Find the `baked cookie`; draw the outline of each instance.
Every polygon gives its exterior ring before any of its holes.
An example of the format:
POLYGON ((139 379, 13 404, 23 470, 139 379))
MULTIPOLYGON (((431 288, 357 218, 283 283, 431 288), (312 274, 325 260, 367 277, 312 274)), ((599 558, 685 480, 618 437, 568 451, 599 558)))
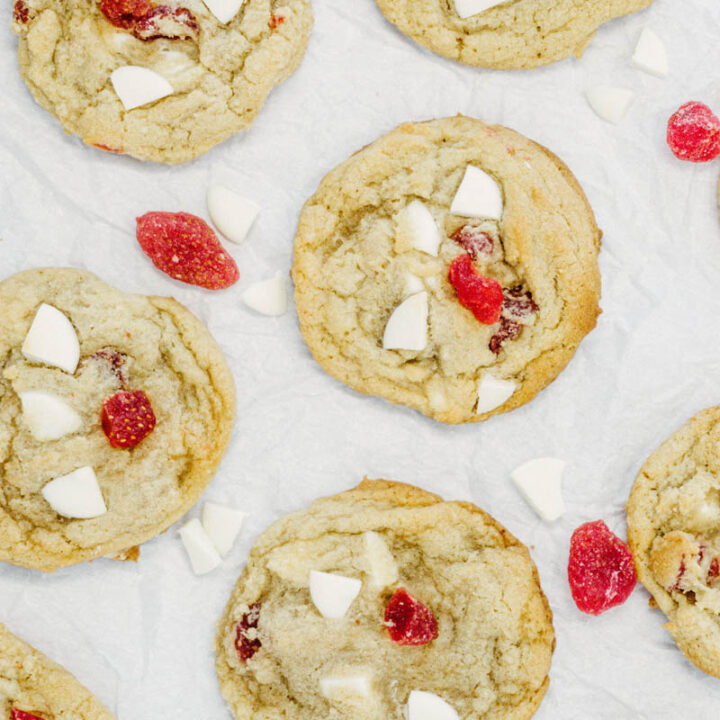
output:
POLYGON ((87 272, 70 269, 42 269, 23 272, 0 283, 0 306, 4 315, 0 328, 0 561, 48 571, 102 556, 118 554, 161 533, 193 506, 213 476, 228 443, 233 425, 235 401, 233 379, 220 350, 199 320, 173 299, 130 295, 117 291, 87 272))
POLYGON ((302 333, 312 353, 325 370, 357 391, 378 395, 448 423, 479 421, 525 404, 554 379, 569 361, 583 337, 596 325, 601 282, 597 262, 600 234, 585 196, 569 169, 550 152, 511 130, 462 116, 423 123, 402 125, 352 157, 329 174, 302 210, 295 244, 294 265, 295 297, 302 333))
POLYGON ((226 609, 217 640, 217 669, 222 693, 237 720, 274 718, 352 720, 402 720, 407 705, 409 720, 425 717, 497 720, 520 720, 533 716, 546 692, 554 640, 551 613, 528 550, 487 514, 469 503, 449 502, 415 487, 379 480, 365 481, 353 490, 316 501, 308 509, 280 519, 259 537, 226 609), (421 714, 430 707, 435 714, 421 714))
POLYGON ((67 671, 12 634, 0 623, 0 717, 9 720, 52 720, 64 718, 75 720, 114 720, 113 715, 85 688, 67 671))
POLYGON ((638 11, 650 5, 654 0, 534 0, 376 0, 385 17, 403 33, 425 47, 443 56, 469 65, 500 69, 526 69, 550 64, 573 55, 580 56, 600 25, 612 19, 638 11))
POLYGON ((634 555, 638 578, 670 621, 666 626, 681 651, 704 672, 720 678, 720 408, 715 407, 698 414, 660 446, 645 463, 634 484, 627 506, 628 534, 630 547, 634 555))
POLYGON ((13 27, 19 38, 19 63, 22 75, 36 100, 59 120, 67 132, 81 137, 85 143, 113 152, 124 153, 146 160, 168 163, 182 163, 198 156, 252 123, 272 89, 295 71, 304 54, 313 23, 311 0, 122 0, 16 0, 13 27))

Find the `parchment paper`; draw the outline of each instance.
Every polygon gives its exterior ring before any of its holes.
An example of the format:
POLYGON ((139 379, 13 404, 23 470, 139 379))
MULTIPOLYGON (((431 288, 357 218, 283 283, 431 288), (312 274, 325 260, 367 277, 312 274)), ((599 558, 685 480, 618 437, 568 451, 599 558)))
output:
POLYGON ((624 537, 624 504, 639 466, 655 447, 695 412, 720 401, 720 237, 715 199, 719 165, 694 166, 674 160, 663 143, 666 118, 685 100, 704 100, 720 112, 720 4, 715 0, 659 0, 647 11, 604 27, 581 59, 530 72, 489 72, 462 67, 419 48, 387 25, 372 0, 315 0, 316 26, 306 59, 297 74, 274 93, 253 128, 191 164, 172 169, 100 153, 63 134, 54 119, 34 104, 17 73, 14 38, 8 26, 10 0, 6 0, 0 40, 0 239, 0 277, 34 266, 67 265, 86 268, 125 291, 173 295, 204 319, 228 356, 239 392, 238 420, 230 450, 205 498, 245 509, 251 515, 235 548, 221 569, 203 579, 193 576, 175 529, 144 546, 139 564, 101 561, 47 575, 0 566, 0 621, 74 672, 123 720, 224 720, 230 717, 217 690, 213 661, 214 627, 255 536, 277 517, 356 484, 365 474, 415 483, 448 498, 476 501, 531 547, 555 615, 557 641, 550 688, 537 720, 717 718, 720 684, 692 667, 675 647, 641 587, 625 605, 596 619, 581 615, 570 598, 565 573, 569 536, 578 523, 601 518, 624 537), (301 340, 294 311, 279 319, 266 319, 244 308, 239 295, 249 283, 289 269, 296 220, 302 204, 328 170, 399 123, 460 113, 507 124, 552 149, 569 164, 585 188, 605 234, 602 258, 604 315, 564 374, 529 406, 481 425, 451 428, 346 389, 320 371, 301 340), (182 210, 205 215, 204 193, 210 180, 220 180, 262 204, 262 215, 245 245, 228 246, 240 265, 242 281, 230 291, 215 295, 177 283, 159 273, 141 253, 134 238, 134 217, 150 210, 182 210), (508 473, 522 461, 547 454, 570 462, 564 481, 568 514, 552 526, 539 520, 513 487, 508 473), (625 121, 617 128, 596 118, 584 98, 585 89, 601 82, 632 88, 638 95, 625 121), (672 77, 662 80, 638 72, 628 62, 642 27, 652 27, 667 43, 672 77))

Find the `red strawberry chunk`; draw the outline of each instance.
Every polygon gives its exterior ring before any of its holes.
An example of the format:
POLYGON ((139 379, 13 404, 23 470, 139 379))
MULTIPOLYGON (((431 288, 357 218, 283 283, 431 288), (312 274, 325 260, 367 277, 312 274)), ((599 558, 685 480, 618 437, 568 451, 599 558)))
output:
POLYGON ((202 219, 187 213, 151 212, 137 219, 137 239, 142 249, 150 258, 157 268, 177 280, 208 289, 224 289, 234 284, 239 278, 239 271, 234 261, 221 245, 215 233, 202 219))
POLYGON ((11 720, 45 720, 42 717, 25 711, 20 710, 16 708, 11 708, 11 720))
POLYGON ((13 10, 13 20, 18 23, 23 25, 27 23, 29 19, 30 14, 30 10, 23 0, 17 0, 14 5, 13 10))
POLYGON ((417 646, 427 644, 438 637, 438 624, 432 610, 408 593, 404 588, 400 588, 393 595, 388 603, 385 613, 385 621, 391 641, 399 645, 408 645, 417 646))
POLYGON ((457 230, 453 235, 451 239, 463 247, 473 260, 485 257, 489 258, 492 254, 494 249, 494 242, 491 236, 477 227, 472 225, 465 225, 457 230))
POLYGON ((150 0, 100 0, 100 10, 111 23, 117 27, 128 29, 134 26, 135 22, 149 13, 152 8, 150 0))
POLYGON ((706 162, 714 159, 720 155, 720 120, 707 105, 697 102, 689 102, 680 107, 670 118, 667 129, 667 142, 674 155, 679 159, 694 162, 706 162))
POLYGON ((492 352, 497 355, 501 352, 502 346, 506 341, 510 341, 516 339, 522 331, 523 326, 518 322, 503 316, 500 319, 500 328, 492 337, 490 341, 489 346, 492 352))
POLYGON ((236 634, 235 647, 239 657, 244 662, 246 662, 255 655, 262 645, 258 637, 256 632, 249 633, 249 629, 257 630, 260 616, 260 603, 255 603, 249 606, 249 612, 243 615, 236 627, 236 634))
POLYGON ((139 390, 134 392, 119 391, 104 401, 102 412, 102 427, 112 447, 117 448, 129 449, 136 446, 154 430, 156 423, 156 418, 149 400, 143 391, 139 390))
POLYGON ((500 318, 503 302, 503 290, 501 285, 497 280, 483 276, 475 268, 469 254, 465 254, 456 258, 451 264, 449 270, 449 280, 457 292, 458 299, 462 305, 472 311, 476 318, 482 323, 490 325, 495 324, 500 318))
POLYGON ((173 9, 165 4, 152 9, 134 24, 133 33, 137 38, 148 41, 161 38, 168 39, 191 39, 196 37, 199 31, 199 25, 195 17, 187 8, 181 7, 173 9))
POLYGON ((572 535, 568 568, 568 578, 573 598, 577 606, 582 612, 594 615, 598 615, 613 607, 624 603, 632 592, 636 583, 636 574, 632 555, 628 547, 623 541, 610 531, 602 520, 581 525, 572 535))

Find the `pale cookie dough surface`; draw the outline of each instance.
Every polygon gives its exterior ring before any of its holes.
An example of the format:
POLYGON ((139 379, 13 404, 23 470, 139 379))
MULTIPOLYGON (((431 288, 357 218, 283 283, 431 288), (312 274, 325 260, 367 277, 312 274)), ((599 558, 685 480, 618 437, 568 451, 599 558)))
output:
POLYGON ((632 13, 650 5, 654 0, 510 0, 472 16, 462 19, 456 10, 454 0, 376 0, 383 13, 399 30, 430 50, 468 65, 502 69, 525 69, 546 65, 573 55, 580 56, 600 25, 614 18, 632 13))
POLYGON ((600 234, 584 193, 566 166, 547 150, 511 130, 464 117, 458 117, 401 126, 364 149, 327 175, 303 209, 295 243, 294 265, 295 297, 302 333, 313 355, 325 370, 357 391, 380 396, 449 423, 478 421, 525 404, 550 383, 569 362, 582 338, 596 325, 601 284, 597 262, 600 234), (450 237, 461 227, 479 222, 451 214, 450 207, 468 165, 476 166, 496 178, 505 199, 501 221, 480 223, 494 241, 493 256, 482 272, 497 279, 506 290, 518 286, 530 292, 539 309, 515 340, 505 342, 498 354, 489 347, 499 325, 483 325, 460 302, 448 279, 448 265, 465 250, 450 237), (409 271, 422 278, 429 296, 429 340, 421 352, 383 350, 382 338, 389 316, 404 298, 404 279, 409 271), (404 246, 398 234, 398 214, 416 198, 422 200, 434 216, 443 239, 437 258, 404 246), (517 388, 506 404, 488 413, 476 414, 478 382, 486 375, 516 383, 517 388))
POLYGON ((248 0, 228 25, 221 25, 201 0, 168 3, 173 8, 185 8, 192 13, 199 29, 188 39, 138 39, 129 31, 112 25, 100 11, 99 0, 22 0, 27 10, 25 23, 15 14, 14 30, 19 34, 19 62, 22 75, 36 100, 58 118, 66 131, 81 137, 86 143, 146 160, 176 164, 194 158, 251 124, 272 89, 294 72, 303 57, 313 23, 311 0, 248 0), (171 96, 127 112, 109 82, 112 71, 128 64, 152 69, 168 80, 175 91, 171 96))
POLYGON ((435 693, 455 708, 462 720, 520 720, 532 717, 546 692, 554 640, 551 613, 527 549, 484 512, 469 503, 449 502, 417 488, 397 483, 367 480, 353 490, 314 502, 308 509, 280 519, 259 537, 225 611, 217 641, 217 668, 222 692, 237 720, 283 718, 290 720, 400 720, 411 689, 435 693), (383 624, 385 607, 394 590, 402 587, 432 610, 440 626, 438 637, 425 646, 402 646, 392 643, 383 624), (361 579, 363 587, 344 618, 331 621, 320 616, 309 595, 308 577, 313 569, 361 579), (325 699, 318 688, 322 676, 360 674, 370 677, 370 697, 347 702, 325 699), (385 587, 373 586, 363 533, 377 532, 396 567, 396 580, 385 587), (236 627, 253 608, 257 616, 257 629, 250 632, 262 647, 244 664, 235 649, 236 627))
POLYGON ((641 470, 632 489, 627 508, 629 543, 634 556, 639 579, 668 618, 667 628, 681 651, 703 671, 720 678, 720 408, 711 408, 697 415, 673 435, 652 454, 641 470))
POLYGON ((0 623, 0 718, 9 720, 12 709, 31 713, 45 720, 114 720, 114 716, 84 687, 67 671, 15 636, 0 623))
POLYGON ((48 570, 120 552, 160 534, 192 507, 211 479, 223 455, 232 431, 235 405, 234 382, 221 350, 199 320, 173 299, 124 294, 89 273, 71 269, 44 269, 25 271, 0 283, 0 547, 0 560, 27 567, 48 570), (26 360, 20 350, 39 304, 48 303, 63 312, 73 324, 80 343, 80 362, 74 375, 26 360), (112 448, 101 427, 101 410, 105 399, 124 388, 146 392, 158 421, 154 431, 132 450, 112 448), (86 520, 60 518, 40 494, 46 482, 85 466, 94 468, 108 511, 104 516, 86 520), (18 393, 36 389, 57 395, 82 416, 81 430, 52 442, 37 442, 25 425, 18 393))

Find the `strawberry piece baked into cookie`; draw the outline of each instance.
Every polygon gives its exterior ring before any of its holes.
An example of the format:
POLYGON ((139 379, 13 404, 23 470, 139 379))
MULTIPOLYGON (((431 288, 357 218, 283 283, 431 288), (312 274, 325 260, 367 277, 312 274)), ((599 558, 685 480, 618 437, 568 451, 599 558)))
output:
POLYGON ((430 50, 468 65, 504 69, 527 69, 549 64, 573 55, 580 56, 600 26, 609 20, 638 11, 650 5, 652 0, 376 0, 385 17, 403 33, 430 50))
POLYGON ((681 651, 697 666, 708 674, 720 678, 720 408, 714 407, 698 414, 660 446, 645 463, 634 484, 627 507, 628 535, 639 579, 652 595, 656 604, 668 618, 667 628, 681 651))
POLYGON ((191 313, 173 299, 129 295, 113 289, 89 273, 70 269, 48 269, 23 272, 0 283, 0 306, 4 312, 0 330, 0 561, 48 571, 106 555, 119 555, 166 530, 193 506, 211 479, 223 455, 232 431, 235 407, 234 384, 223 355, 209 333, 191 313))
POLYGON ((353 720, 525 720, 533 716, 546 692, 554 641, 551 613, 528 551, 490 516, 469 503, 449 502, 415 487, 392 482, 367 480, 353 490, 316 501, 308 509, 280 519, 258 538, 225 612, 217 641, 217 669, 222 692, 236 719, 353 720))
POLYGON ((414 408, 442 422, 455 423, 479 421, 527 403, 562 371, 585 335, 594 327, 599 310, 600 280, 597 262, 600 234, 584 193, 567 167, 552 153, 511 130, 462 116, 424 123, 403 125, 364 149, 329 174, 303 209, 296 238, 293 273, 296 303, 303 336, 316 359, 325 370, 354 389, 414 408))
POLYGON ((12 634, 0 623, 0 717, 4 720, 58 720, 66 718, 74 720, 114 720, 114 716, 85 688, 67 671, 12 634))
POLYGON ((17 0, 14 5, 13 28, 19 37, 19 63, 21 72, 36 101, 57 117, 66 131, 103 150, 132 155, 143 160, 178 164, 196 157, 252 123, 272 89, 294 72, 303 57, 313 24, 311 0, 63 0, 17 0))

